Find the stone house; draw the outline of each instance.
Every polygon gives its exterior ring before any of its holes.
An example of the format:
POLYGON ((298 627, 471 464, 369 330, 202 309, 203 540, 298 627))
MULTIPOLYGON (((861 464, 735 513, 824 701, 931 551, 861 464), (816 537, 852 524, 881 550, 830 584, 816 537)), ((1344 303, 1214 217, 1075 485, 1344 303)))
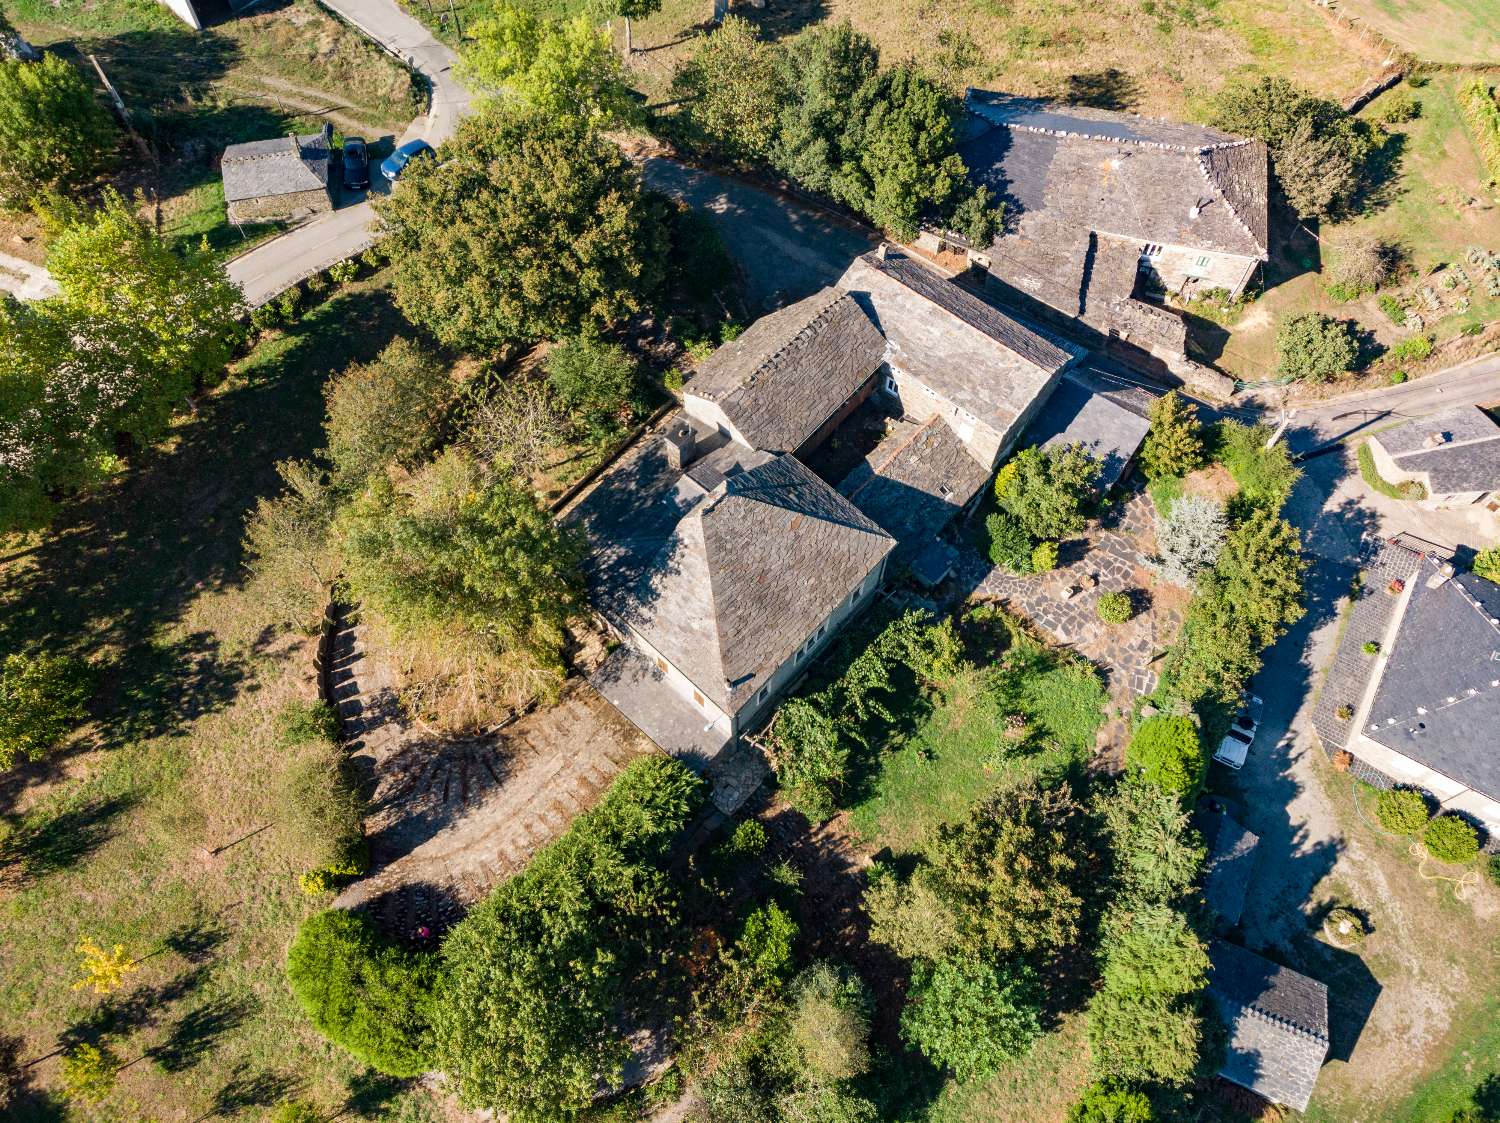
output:
POLYGON ((651 680, 631 703, 620 689, 605 694, 661 743, 653 727, 672 723, 691 734, 704 758, 765 721, 779 698, 848 619, 872 602, 892 565, 909 565, 975 496, 1077 353, 913 260, 890 250, 860 257, 837 284, 762 318, 699 365, 684 390, 684 404, 652 441, 611 469, 570 514, 591 543, 586 569, 592 605, 625 643, 609 658, 638 664, 637 672, 610 671, 614 682, 651 680), (882 440, 844 476, 825 481, 804 463, 854 411, 871 400, 892 417, 882 440), (692 721, 668 719, 674 707, 692 721))
POLYGON ((236 223, 270 222, 300 218, 333 210, 330 177, 332 127, 326 124, 321 132, 231 145, 224 152, 221 165, 228 219, 236 223))
POLYGON ((1228 1031, 1225 1059, 1218 1075, 1259 1095, 1271 1102, 1305 1112, 1330 1046, 1327 985, 1236 945, 1215 939, 1209 947, 1210 966, 1207 993, 1228 1031))
POLYGON ((1036 301, 1068 320, 1080 320, 1106 338, 1133 344, 1174 366, 1186 358, 1186 327, 1181 318, 1150 298, 1160 290, 1186 295, 1218 288, 1239 296, 1268 255, 1269 156, 1263 143, 1205 127, 972 89, 967 92, 959 148, 973 181, 1007 204, 1006 226, 989 246, 967 247, 972 261, 1005 288, 1036 301))
POLYGON ((1365 568, 1366 585, 1357 593, 1340 646, 1314 713, 1314 725, 1327 751, 1347 750, 1355 760, 1355 774, 1383 786, 1408 786, 1428 792, 1444 811, 1455 811, 1478 821, 1490 834, 1500 836, 1500 758, 1495 751, 1500 723, 1500 586, 1470 573, 1455 572, 1451 564, 1394 542, 1380 543, 1365 568), (1367 641, 1379 645, 1375 654, 1363 652, 1367 641))
POLYGON ((1484 411, 1476 406, 1463 406, 1375 433, 1367 442, 1379 474, 1391 483, 1418 482, 1426 488, 1427 498, 1418 502, 1422 506, 1439 509, 1480 505, 1491 514, 1500 512, 1500 426, 1484 411))

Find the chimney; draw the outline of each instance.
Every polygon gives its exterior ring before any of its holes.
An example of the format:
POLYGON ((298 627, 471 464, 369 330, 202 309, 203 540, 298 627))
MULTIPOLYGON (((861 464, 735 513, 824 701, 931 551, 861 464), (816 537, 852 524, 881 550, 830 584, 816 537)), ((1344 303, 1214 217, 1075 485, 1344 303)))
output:
POLYGON ((1440 446, 1446 443, 1447 437, 1446 433, 1438 431, 1433 431, 1428 434, 1425 441, 1426 447, 1435 448, 1440 446))
POLYGON ((685 421, 680 421, 667 430, 663 437, 667 462, 674 471, 681 471, 693 460, 696 449, 696 437, 691 424, 685 421))
POLYGON ((876 251, 876 256, 878 260, 885 261, 887 257, 888 246, 883 240, 876 251))
POLYGON ((1190 218, 1197 219, 1212 199, 1209 199, 1200 197, 1195 203, 1190 211, 1190 218))

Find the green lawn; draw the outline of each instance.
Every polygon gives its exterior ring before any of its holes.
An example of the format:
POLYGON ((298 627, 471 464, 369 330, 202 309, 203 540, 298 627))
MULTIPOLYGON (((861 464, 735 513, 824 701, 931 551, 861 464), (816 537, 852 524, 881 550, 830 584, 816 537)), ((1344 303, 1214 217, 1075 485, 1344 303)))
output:
POLYGON ((103 1040, 126 1066, 106 1104, 70 1117, 104 1120, 251 1118, 285 1094, 305 1094, 328 1116, 354 1104, 412 1122, 431 1117, 422 1094, 370 1076, 308 1028, 283 982, 281 957, 295 924, 316 906, 295 884, 305 857, 278 830, 274 798, 281 762, 269 719, 286 700, 312 693, 308 639, 268 635, 240 587, 240 534, 255 497, 277 491, 276 459, 307 455, 321 443, 322 385, 333 364, 371 357, 402 325, 379 278, 353 285, 259 348, 175 427, 168 442, 100 492, 63 507, 51 533, 0 543, 0 650, 38 647, 86 655, 103 671, 90 728, 47 766, 10 774, 0 788, 6 842, 0 845, 0 947, 0 1034, 18 1038, 21 1058, 47 1058, 26 1070, 32 1085, 6 1119, 60 1119, 58 1048, 103 1040), (84 936, 123 946, 142 963, 119 992, 104 997, 69 988, 79 971, 75 945, 84 936))

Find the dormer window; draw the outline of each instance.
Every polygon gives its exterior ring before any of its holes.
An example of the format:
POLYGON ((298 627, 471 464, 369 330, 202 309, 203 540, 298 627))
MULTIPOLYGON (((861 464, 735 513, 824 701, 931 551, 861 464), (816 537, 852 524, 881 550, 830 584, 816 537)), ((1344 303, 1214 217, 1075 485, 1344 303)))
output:
POLYGON ((1142 256, 1148 259, 1154 259, 1160 256, 1163 252, 1163 246, 1159 244, 1147 244, 1143 251, 1142 256))

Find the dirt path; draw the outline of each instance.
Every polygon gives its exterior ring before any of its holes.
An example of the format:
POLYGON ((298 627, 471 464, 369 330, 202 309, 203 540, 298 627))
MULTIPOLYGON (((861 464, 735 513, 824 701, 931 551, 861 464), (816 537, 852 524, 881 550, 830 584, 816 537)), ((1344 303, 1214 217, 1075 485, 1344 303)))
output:
POLYGON ((335 906, 365 909, 390 932, 410 939, 424 926, 436 937, 495 886, 523 868, 537 850, 562 834, 578 814, 594 805, 621 769, 638 756, 658 750, 585 682, 572 682, 556 705, 539 708, 494 734, 473 738, 436 737, 405 722, 395 701, 396 672, 364 650, 362 628, 345 628, 334 639, 334 687, 356 764, 374 789, 365 829, 371 847, 372 873, 344 890, 335 906))
POLYGON ((269 76, 257 75, 250 81, 241 82, 227 81, 222 84, 224 89, 237 92, 261 102, 271 100, 283 107, 287 107, 328 120, 348 134, 378 137, 388 131, 382 126, 344 112, 338 99, 320 91, 304 88, 269 76))

